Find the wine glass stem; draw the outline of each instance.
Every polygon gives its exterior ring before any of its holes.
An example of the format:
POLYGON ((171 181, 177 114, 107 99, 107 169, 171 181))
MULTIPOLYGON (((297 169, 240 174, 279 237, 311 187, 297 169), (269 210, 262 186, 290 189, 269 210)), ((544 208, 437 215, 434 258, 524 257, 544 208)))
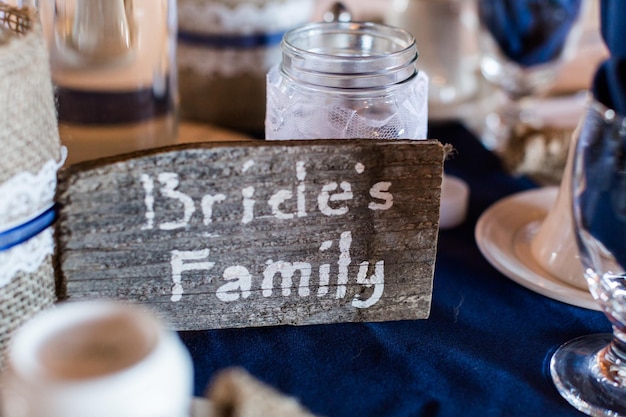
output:
POLYGON ((597 369, 603 378, 605 378, 613 384, 626 388, 626 333, 614 327, 613 332, 613 337, 611 343, 604 349, 598 353, 597 369))

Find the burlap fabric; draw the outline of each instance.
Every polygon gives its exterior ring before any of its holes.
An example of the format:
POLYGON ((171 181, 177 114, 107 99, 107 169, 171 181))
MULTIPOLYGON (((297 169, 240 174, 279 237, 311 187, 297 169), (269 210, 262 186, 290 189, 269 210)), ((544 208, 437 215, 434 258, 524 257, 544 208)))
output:
POLYGON ((218 373, 207 390, 207 396, 211 403, 212 408, 210 417, 316 417, 311 412, 301 405, 297 399, 286 395, 257 379, 242 368, 235 367, 225 369, 218 373))
MULTIPOLYGON (((37 174, 48 160, 60 160, 60 148, 52 86, 49 69, 48 56, 40 24, 34 10, 14 8, 0 2, 0 31, 3 35, 0 39, 0 186, 19 173, 26 172, 37 174)), ((8 283, 0 287, 0 371, 4 368, 4 360, 7 344, 15 329, 35 313, 51 305, 56 300, 52 256, 48 256, 35 272, 18 271, 8 283)), ((0 210, 0 224, 13 221, 11 214, 0 210)), ((43 207, 28 207, 34 216, 43 207)), ((2 195, 0 199, 8 196, 2 195)))

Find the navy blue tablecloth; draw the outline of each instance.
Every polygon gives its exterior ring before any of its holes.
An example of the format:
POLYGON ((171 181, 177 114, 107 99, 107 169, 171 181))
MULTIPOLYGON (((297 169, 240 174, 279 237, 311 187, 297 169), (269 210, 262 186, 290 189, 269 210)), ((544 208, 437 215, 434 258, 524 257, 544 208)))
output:
POLYGON ((491 154, 460 124, 452 123, 439 126, 431 126, 429 136, 454 145, 458 154, 446 163, 446 172, 464 178, 472 188, 467 222, 456 229, 440 231, 431 316, 426 320, 393 322, 237 329, 180 333, 194 360, 196 395, 203 395, 210 380, 221 368, 241 365, 257 378, 287 394, 296 397, 314 413, 330 417, 377 416, 558 416, 581 415, 564 401, 553 386, 548 369, 550 356, 559 345, 575 337, 591 333, 610 331, 610 326, 603 314, 559 302, 526 289, 499 273, 483 258, 474 240, 474 230, 477 219, 490 205, 503 197, 535 186, 529 179, 512 177, 504 173, 496 157, 491 154))

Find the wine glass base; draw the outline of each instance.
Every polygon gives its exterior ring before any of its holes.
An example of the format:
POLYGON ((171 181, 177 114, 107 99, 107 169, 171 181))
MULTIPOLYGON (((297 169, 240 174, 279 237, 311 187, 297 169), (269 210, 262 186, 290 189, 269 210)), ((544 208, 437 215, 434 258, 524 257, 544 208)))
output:
POLYGON ((596 334, 578 338, 564 344, 555 352, 551 359, 550 368, 552 379, 559 393, 573 406, 580 411, 593 416, 609 416, 613 417, 626 416, 626 387, 620 386, 604 377, 599 371, 596 365, 598 359, 597 354, 609 344, 612 338, 612 334, 596 334))

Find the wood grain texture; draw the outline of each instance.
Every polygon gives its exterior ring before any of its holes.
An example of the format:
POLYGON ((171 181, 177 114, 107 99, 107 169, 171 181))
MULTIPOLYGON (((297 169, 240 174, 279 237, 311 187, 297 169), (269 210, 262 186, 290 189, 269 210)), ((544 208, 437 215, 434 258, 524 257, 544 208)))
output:
POLYGON ((428 318, 430 308, 438 232, 440 193, 445 149, 438 141, 314 140, 316 141, 195 143, 84 163, 69 167, 60 173, 57 198, 60 208, 57 226, 58 276, 63 284, 61 298, 75 300, 108 298, 146 304, 176 330, 367 321, 380 321, 428 318))

